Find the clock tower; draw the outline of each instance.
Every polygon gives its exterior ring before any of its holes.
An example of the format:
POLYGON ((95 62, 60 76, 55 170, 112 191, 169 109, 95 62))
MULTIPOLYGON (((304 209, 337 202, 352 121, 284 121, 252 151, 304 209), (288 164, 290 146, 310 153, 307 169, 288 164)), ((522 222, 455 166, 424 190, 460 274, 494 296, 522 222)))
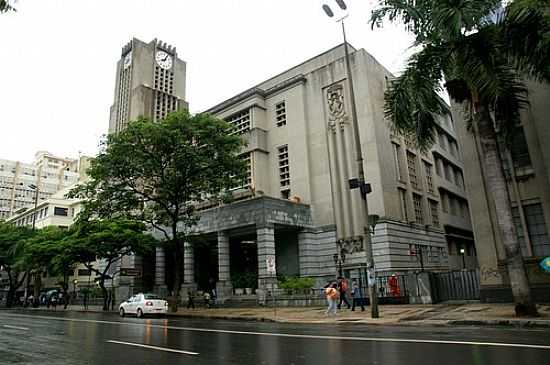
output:
POLYGON ((186 108, 188 105, 185 99, 186 63, 177 56, 176 48, 156 39, 147 44, 135 38, 122 48, 121 57, 117 63, 114 101, 110 111, 109 133, 116 133, 126 128, 129 121, 134 120, 141 116, 149 118, 156 121, 162 119, 170 112, 186 108))

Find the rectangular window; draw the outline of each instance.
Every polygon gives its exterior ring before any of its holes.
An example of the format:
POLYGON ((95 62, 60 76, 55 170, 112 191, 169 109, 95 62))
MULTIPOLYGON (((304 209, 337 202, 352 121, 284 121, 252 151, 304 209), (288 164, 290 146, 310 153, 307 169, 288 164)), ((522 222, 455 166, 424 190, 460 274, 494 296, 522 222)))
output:
POLYGON ((442 211, 445 213, 447 213, 449 212, 448 201, 448 196, 445 192, 441 191, 440 190, 440 195, 442 207, 442 211))
POLYGON ((443 132, 439 132, 438 135, 439 139, 439 143, 440 147, 444 150, 447 150, 446 143, 447 139, 445 134, 443 132))
POLYGON ((434 193, 434 189, 432 171, 432 165, 426 162, 424 162, 425 172, 426 181, 427 189, 428 192, 433 194, 434 193))
POLYGON ((88 269, 78 269, 78 276, 87 276, 91 275, 91 271, 88 269))
POLYGON ((511 147, 511 154, 515 169, 517 170, 516 173, 521 174, 525 172, 521 169, 528 169, 532 168, 532 165, 530 157, 527 143, 524 131, 522 127, 518 127, 516 131, 513 136, 511 147))
POLYGON ((275 105, 275 107, 276 123, 277 127, 281 127, 285 125, 286 125, 286 108, 285 101, 283 101, 275 105))
POLYGON ((413 199, 415 215, 415 219, 416 223, 420 224, 424 224, 423 210, 422 201, 422 196, 413 193, 413 199))
POLYGON ((432 219, 432 225, 435 227, 439 227, 440 224, 439 219, 438 207, 438 203, 437 201, 429 200, 431 217, 432 219))
POLYGON ((394 167, 396 172, 396 176, 398 181, 402 181, 403 180, 403 176, 402 174, 400 161, 401 149, 400 145, 396 144, 397 143, 392 143, 393 150, 394 156, 394 167))
POLYGON ((243 134, 251 129, 251 123, 250 110, 249 109, 242 111, 231 116, 226 118, 226 122, 232 125, 233 129, 232 134, 243 134))
POLYGON ((54 215, 59 216, 68 216, 68 209, 66 208, 58 207, 54 207, 54 215))
POLYGON ((289 146, 286 145, 278 147, 278 162, 280 182, 280 187, 287 189, 290 185, 290 175, 289 166, 288 147, 289 146))
MULTIPOLYGON (((533 256, 542 257, 550 256, 550 238, 547 231, 542 204, 538 203, 534 204, 523 205, 530 240, 533 247, 533 256)), ((520 219, 518 207, 513 207, 512 212, 518 238, 522 247, 522 252, 526 255, 525 242, 525 238, 520 219)))
POLYGON ((439 177, 442 177, 441 167, 440 162, 442 161, 438 158, 434 156, 434 160, 436 173, 439 177))
POLYGON ((243 189, 247 189, 251 187, 252 185, 252 162, 251 153, 247 153, 239 156, 239 158, 245 162, 246 166, 246 174, 242 183, 232 188, 232 190, 243 189))
POLYGON ((419 187, 417 176, 416 155, 408 151, 407 152, 407 160, 410 183, 416 189, 420 188, 419 187))
POLYGON ((403 221, 408 222, 408 208, 406 190, 399 188, 398 189, 400 202, 401 212, 401 217, 403 221))

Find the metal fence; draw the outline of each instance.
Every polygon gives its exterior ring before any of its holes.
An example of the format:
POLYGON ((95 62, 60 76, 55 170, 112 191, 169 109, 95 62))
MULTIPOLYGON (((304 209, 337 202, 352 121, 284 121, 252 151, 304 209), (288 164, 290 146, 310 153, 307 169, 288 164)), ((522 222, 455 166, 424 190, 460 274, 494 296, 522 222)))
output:
POLYGON ((453 271, 433 274, 433 281, 432 286, 434 289, 434 301, 439 302, 453 300, 479 300, 479 269, 474 270, 469 270, 453 271))

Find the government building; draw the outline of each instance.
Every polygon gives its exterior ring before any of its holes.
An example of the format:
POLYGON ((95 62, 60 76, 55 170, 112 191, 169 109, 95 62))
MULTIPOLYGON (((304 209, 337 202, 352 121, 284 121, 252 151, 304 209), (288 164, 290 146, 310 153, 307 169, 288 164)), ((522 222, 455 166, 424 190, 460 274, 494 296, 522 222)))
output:
MULTIPOLYGON (((360 192, 349 188, 349 180, 357 177, 349 91, 343 45, 339 45, 209 108, 206 112, 225 120, 233 126, 233 133, 240 135, 247 143, 240 156, 248 165, 248 179, 233 191, 235 202, 225 205, 202 204, 199 208, 200 220, 195 230, 205 243, 186 247, 184 270, 184 289, 217 289, 221 299, 231 296, 236 288, 270 289, 277 280, 268 266, 275 265, 277 275, 311 277, 320 285, 337 274, 336 258, 347 277, 365 280, 366 256, 361 238, 367 218, 362 216, 360 192)), ((379 275, 425 270, 438 271, 476 267, 475 250, 463 175, 462 152, 457 142, 452 118, 441 118, 438 128, 437 144, 425 154, 417 150, 411 139, 393 134, 384 115, 384 89, 393 75, 364 50, 351 48, 350 58, 366 178, 372 190, 368 195, 369 216, 375 268, 379 275)), ((148 44, 135 39, 124 47, 118 64, 114 103, 111 112, 110 133, 117 133, 140 114, 156 120, 161 119, 170 111, 185 108, 185 63, 178 59, 174 48, 156 40, 148 44)), ((142 271, 141 278, 120 277, 113 285, 120 287, 121 297, 143 289, 166 293, 172 284, 170 255, 160 247, 151 258, 126 258, 121 265, 142 271)))

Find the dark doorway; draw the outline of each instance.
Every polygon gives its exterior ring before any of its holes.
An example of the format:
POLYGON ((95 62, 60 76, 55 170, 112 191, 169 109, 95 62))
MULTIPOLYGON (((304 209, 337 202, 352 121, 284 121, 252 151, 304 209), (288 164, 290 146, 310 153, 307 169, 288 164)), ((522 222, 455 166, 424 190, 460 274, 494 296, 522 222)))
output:
POLYGON ((230 265, 231 281, 234 288, 257 288, 257 276, 258 270, 256 234, 230 238, 230 265))
POLYGON ((202 240, 199 242, 193 242, 194 262, 194 274, 196 283, 199 290, 209 291, 215 288, 216 283, 218 280, 218 259, 217 242, 209 240, 202 240))

